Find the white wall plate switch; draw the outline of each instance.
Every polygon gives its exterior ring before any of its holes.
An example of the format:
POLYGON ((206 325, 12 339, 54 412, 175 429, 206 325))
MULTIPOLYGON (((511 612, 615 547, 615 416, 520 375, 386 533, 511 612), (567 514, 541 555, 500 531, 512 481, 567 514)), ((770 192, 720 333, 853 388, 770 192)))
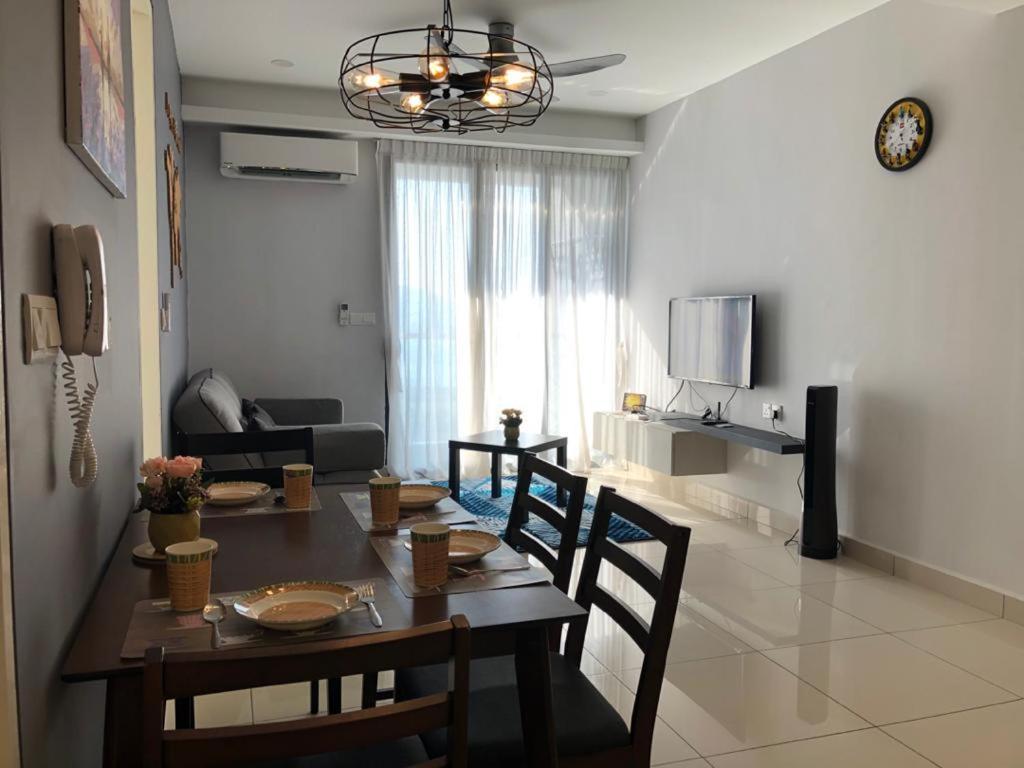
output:
POLYGON ((61 338, 56 299, 51 296, 22 294, 22 309, 24 348, 24 363, 29 364, 55 358, 61 343, 61 338))

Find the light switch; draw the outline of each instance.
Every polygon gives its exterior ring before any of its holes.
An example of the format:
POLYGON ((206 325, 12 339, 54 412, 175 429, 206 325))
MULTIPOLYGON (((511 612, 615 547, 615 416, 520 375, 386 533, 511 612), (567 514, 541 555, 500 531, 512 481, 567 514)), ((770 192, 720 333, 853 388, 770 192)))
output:
POLYGON ((61 343, 61 338, 56 300, 51 296, 44 296, 23 294, 22 304, 24 348, 24 360, 26 364, 44 361, 56 357, 61 343))

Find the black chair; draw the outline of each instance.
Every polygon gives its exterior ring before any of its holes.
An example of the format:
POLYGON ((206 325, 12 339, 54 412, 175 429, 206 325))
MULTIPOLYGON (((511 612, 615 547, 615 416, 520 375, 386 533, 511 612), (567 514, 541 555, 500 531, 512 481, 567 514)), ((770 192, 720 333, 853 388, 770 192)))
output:
POLYGON ((464 615, 448 621, 422 627, 334 640, 231 651, 210 651, 164 655, 164 648, 151 648, 146 652, 143 679, 143 753, 139 763, 146 768, 246 765, 267 768, 343 768, 367 766, 394 768, 417 765, 423 768, 465 768, 470 652, 470 629, 464 615), (335 677, 393 668, 405 663, 440 663, 452 670, 452 682, 440 693, 389 706, 329 716, 245 726, 165 731, 163 725, 166 700, 329 676, 335 677), (446 728, 450 738, 441 759, 429 760, 417 735, 435 728, 446 728))
POLYGON ((311 427, 301 428, 258 431, 195 434, 181 434, 180 439, 183 454, 204 459, 204 479, 216 482, 232 482, 239 481, 262 482, 274 488, 282 487, 282 467, 256 467, 233 469, 209 469, 209 457, 254 454, 266 454, 301 451, 304 455, 303 462, 315 465, 314 433, 311 427))
MULTIPOLYGON (((580 670, 587 620, 570 624, 564 654, 551 654, 551 674, 559 765, 593 768, 637 768, 649 766, 658 703, 681 588, 691 529, 677 525, 604 487, 599 495, 575 600, 589 612, 593 606, 603 611, 635 641, 645 654, 631 719, 628 725, 580 670), (664 565, 660 573, 626 549, 606 537, 612 513, 640 527, 666 546, 664 565), (650 624, 597 582, 603 561, 615 567, 650 595, 656 602, 650 624)), ((472 766, 520 766, 524 760, 515 672, 500 658, 473 661, 472 670, 469 729, 469 759, 472 766)), ((444 688, 443 668, 431 667, 404 676, 400 694, 411 699, 444 688)), ((428 754, 443 754, 446 734, 436 731, 423 735, 428 754)))
MULTIPOLYGON (((587 488, 587 478, 575 474, 526 452, 520 459, 517 484, 505 533, 505 541, 539 560, 552 574, 554 585, 568 595, 587 488), (543 478, 568 492, 568 501, 563 509, 529 493, 535 476, 543 478), (558 548, 552 548, 524 527, 531 513, 548 523, 560 534, 558 548)), ((404 689, 419 690, 436 678, 437 670, 424 670, 420 668, 407 668, 395 673, 395 691, 377 690, 376 680, 366 675, 363 681, 362 704, 364 708, 373 706, 375 701, 393 696, 401 700, 404 689)), ((508 673, 514 681, 514 656, 500 656, 500 662, 491 659, 490 664, 501 663, 507 666, 508 673)), ((557 651, 560 633, 552 633, 552 649, 557 651)))

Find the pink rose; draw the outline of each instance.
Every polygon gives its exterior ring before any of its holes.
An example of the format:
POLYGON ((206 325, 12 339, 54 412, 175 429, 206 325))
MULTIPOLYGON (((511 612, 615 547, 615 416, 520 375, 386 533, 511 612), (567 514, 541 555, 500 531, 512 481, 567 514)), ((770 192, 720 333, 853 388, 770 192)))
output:
POLYGON ((152 490, 160 490, 163 486, 164 481, 162 475, 148 475, 145 480, 145 485, 152 490))
POLYGON ((167 463, 167 459, 161 456, 151 458, 144 461, 140 468, 140 472, 143 477, 148 478, 158 475, 164 471, 167 463))
POLYGON ((168 461, 165 466, 165 470, 168 476, 174 478, 187 478, 192 476, 197 470, 197 460, 191 457, 178 456, 168 461))

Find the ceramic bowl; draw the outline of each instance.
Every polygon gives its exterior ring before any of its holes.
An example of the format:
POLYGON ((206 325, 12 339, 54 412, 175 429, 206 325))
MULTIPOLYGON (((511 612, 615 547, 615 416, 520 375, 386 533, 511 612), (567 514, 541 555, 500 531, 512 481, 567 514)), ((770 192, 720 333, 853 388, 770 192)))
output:
POLYGON ((450 497, 450 490, 446 488, 423 484, 409 484, 401 486, 399 493, 399 508, 405 510, 414 510, 432 507, 445 498, 450 497))
POLYGON ((359 604, 357 593, 351 587, 332 582, 304 581, 270 585, 251 592, 237 599, 234 608, 240 615, 270 629, 285 631, 301 631, 315 628, 331 622, 339 615, 359 604))
POLYGON ((483 531, 452 528, 450 532, 449 545, 449 563, 458 565, 476 562, 485 555, 498 549, 502 542, 497 536, 483 531))

